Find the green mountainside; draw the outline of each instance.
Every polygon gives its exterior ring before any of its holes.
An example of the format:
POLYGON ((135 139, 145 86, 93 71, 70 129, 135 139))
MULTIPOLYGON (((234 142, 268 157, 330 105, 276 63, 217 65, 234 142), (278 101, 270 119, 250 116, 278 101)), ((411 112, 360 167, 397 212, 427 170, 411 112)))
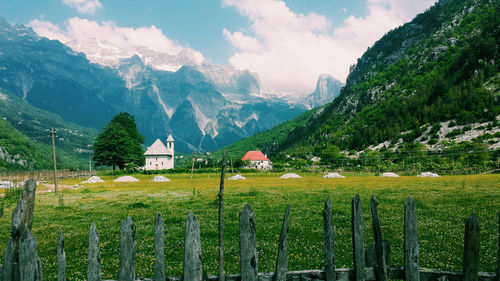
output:
POLYGON ((58 168, 88 169, 88 160, 91 156, 91 145, 97 132, 91 129, 85 128, 64 120, 57 115, 32 106, 15 95, 3 89, 0 89, 0 170, 25 170, 48 169, 52 168, 52 153, 50 129, 54 128, 57 132, 55 142, 58 168))
POLYGON ((275 161, 281 161, 287 153, 304 159, 319 155, 325 164, 336 163, 340 160, 362 159, 374 154, 374 158, 391 165, 411 156, 420 155, 420 165, 425 156, 440 154, 442 160, 430 161, 422 168, 451 161, 442 155, 459 155, 456 162, 464 162, 461 153, 479 155, 481 165, 494 165, 499 153, 487 153, 497 150, 500 139, 498 120, 500 112, 499 89, 500 82, 499 61, 500 32, 499 1, 467 0, 442 0, 410 22, 389 32, 368 49, 352 68, 344 87, 339 96, 330 103, 314 111, 306 113, 289 122, 228 147, 228 151, 234 151, 258 149, 272 155, 275 161))
POLYGON ((51 159, 49 158, 51 151, 52 153, 50 146, 33 140, 29 138, 10 125, 10 123, 4 119, 0 119, 0 160, 0 171, 11 170, 23 170, 31 168, 34 169, 48 169, 52 163, 51 159))

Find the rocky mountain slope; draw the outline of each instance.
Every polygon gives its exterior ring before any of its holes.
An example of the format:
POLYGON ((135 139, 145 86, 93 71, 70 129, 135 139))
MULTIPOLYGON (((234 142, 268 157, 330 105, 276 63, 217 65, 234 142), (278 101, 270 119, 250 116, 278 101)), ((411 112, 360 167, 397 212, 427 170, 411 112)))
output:
POLYGON ((305 105, 307 109, 311 109, 316 107, 321 106, 334 100, 338 95, 340 91, 344 84, 336 79, 330 75, 326 74, 321 74, 318 79, 315 91, 302 99, 299 103, 305 105))
POLYGON ((109 121, 118 112, 125 111, 135 116, 139 131, 146 137, 146 146, 156 139, 172 134, 176 140, 176 149, 182 152, 214 150, 293 118, 305 110, 304 106, 291 104, 282 98, 261 98, 258 77, 247 71, 238 71, 226 67, 210 65, 184 66, 174 72, 159 70, 147 65, 137 56, 121 60, 120 66, 108 67, 90 63, 82 53, 78 53, 58 41, 50 40, 38 36, 31 29, 21 25, 12 25, 0 18, 0 87, 16 95, 22 100, 38 108, 52 112, 67 120, 83 126, 99 129, 109 121))
MULTIPOLYGON (((496 150, 499 142, 500 89, 499 58, 500 34, 498 1, 478 0, 442 0, 408 23, 389 32, 368 49, 352 68, 345 85, 340 94, 333 102, 277 127, 245 140, 247 146, 261 149, 271 154, 290 153, 305 155, 321 155, 325 150, 336 151, 354 157, 366 149, 399 151, 406 152, 415 149, 442 151, 453 149, 463 151, 496 150), (280 130, 286 136, 275 137, 280 130)), ((241 145, 237 143, 228 149, 237 149, 241 145)))

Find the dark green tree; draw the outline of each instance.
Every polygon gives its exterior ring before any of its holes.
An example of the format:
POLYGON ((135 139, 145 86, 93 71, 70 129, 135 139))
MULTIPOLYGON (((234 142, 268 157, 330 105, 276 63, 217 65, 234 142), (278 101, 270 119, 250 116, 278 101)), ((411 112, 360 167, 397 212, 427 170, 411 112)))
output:
POLYGON ((340 160, 341 160, 342 156, 341 150, 335 145, 328 144, 323 150, 320 155, 321 159, 321 162, 324 164, 330 165, 334 164, 340 160))
POLYGON ((144 138, 139 132, 136 127, 136 125, 135 120, 133 116, 126 112, 122 112, 113 117, 113 118, 110 123, 116 123, 120 125, 126 130, 130 138, 134 140, 136 143, 143 144, 144 142, 144 138))
POLYGON ((115 116, 110 123, 105 126, 95 141, 94 148, 94 160, 98 166, 106 165, 113 166, 113 171, 117 165, 120 170, 125 168, 125 165, 131 163, 142 167, 145 163, 145 159, 141 145, 143 144, 144 138, 137 130, 135 121, 133 116, 125 112, 122 112, 115 116))

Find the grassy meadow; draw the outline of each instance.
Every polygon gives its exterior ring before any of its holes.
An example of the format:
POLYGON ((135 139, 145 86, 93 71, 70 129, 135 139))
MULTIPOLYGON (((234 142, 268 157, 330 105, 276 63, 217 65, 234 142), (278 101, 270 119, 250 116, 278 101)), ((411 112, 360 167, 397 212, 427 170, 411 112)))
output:
MULTIPOLYGON (((447 176, 438 178, 419 178, 415 177, 383 178, 372 176, 349 176, 344 179, 323 179, 320 174, 299 173, 303 179, 278 179, 279 174, 245 174, 246 180, 225 182, 224 204, 226 273, 239 273, 239 248, 238 215, 246 202, 254 209, 257 235, 258 265, 260 273, 273 271, 283 215, 287 204, 291 204, 289 242, 289 270, 319 269, 324 267, 322 210, 327 196, 332 197, 336 260, 336 267, 352 267, 351 225, 350 221, 351 201, 355 194, 360 194, 364 209, 365 244, 374 243, 369 203, 372 193, 378 198, 383 237, 391 242, 390 264, 402 266, 403 216, 404 204, 409 195, 414 198, 417 208, 421 266, 445 269, 461 269, 465 220, 473 211, 478 215, 481 229, 480 271, 495 272, 498 241, 498 212, 500 208, 500 175, 447 176)), ((58 228, 62 228, 65 239, 68 280, 82 280, 86 278, 88 237, 89 228, 92 221, 96 222, 101 243, 101 260, 104 279, 117 279, 119 263, 120 222, 127 216, 131 216, 137 229, 136 275, 141 278, 154 276, 154 221, 157 210, 161 212, 165 221, 165 239, 166 273, 170 276, 182 276, 185 218, 190 209, 200 222, 204 274, 217 274, 217 225, 219 174, 198 174, 191 180, 188 174, 167 175, 171 182, 151 183, 152 175, 134 175, 141 180, 136 183, 112 183, 113 177, 102 177, 105 183, 80 185, 79 189, 67 189, 63 191, 64 206, 58 206, 58 197, 53 193, 39 193, 36 197, 33 231, 38 243, 38 251, 42 261, 44 280, 56 280, 56 244, 58 228)), ((5 206, 5 213, 0 219, 0 257, 2 261, 9 234, 11 213, 16 204, 12 203, 5 206)), ((60 183, 70 185, 77 184, 78 180, 65 180, 60 183)), ((45 186, 39 186, 38 190, 47 190, 45 186)))

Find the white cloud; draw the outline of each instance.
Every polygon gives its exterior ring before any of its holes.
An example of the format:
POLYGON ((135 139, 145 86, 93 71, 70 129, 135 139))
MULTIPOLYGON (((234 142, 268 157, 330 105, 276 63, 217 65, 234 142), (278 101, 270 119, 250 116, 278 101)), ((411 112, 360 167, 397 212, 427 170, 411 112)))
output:
POLYGON ((49 22, 38 20, 33 20, 27 25, 31 26, 38 35, 52 39, 58 40, 67 45, 76 51, 85 53, 88 59, 93 62, 111 66, 119 65, 120 59, 132 57, 134 55, 139 55, 145 63, 149 64, 159 69, 174 71, 186 64, 190 65, 203 63, 204 59, 202 54, 192 49, 180 46, 170 39, 165 36, 162 31, 154 26, 137 28, 121 27, 117 26, 114 22, 97 22, 75 17, 69 19, 62 28, 49 22))
POLYGON ((250 36, 246 36, 242 33, 240 32, 236 32, 232 33, 227 30, 224 27, 223 32, 224 37, 228 40, 237 48, 244 51, 259 52, 263 49, 262 44, 255 38, 250 36))
POLYGON ((51 23, 47 21, 35 20, 33 20, 28 23, 28 26, 32 27, 34 30, 38 35, 52 39, 58 40, 62 42, 67 42, 71 40, 73 40, 72 39, 68 37, 61 31, 60 27, 51 23))
POLYGON ((102 8, 102 4, 97 0, 63 0, 63 3, 71 7, 76 9, 79 13, 91 14, 95 13, 97 9, 102 8))
POLYGON ((252 23, 248 30, 231 32, 224 28, 223 33, 226 39, 238 50, 230 59, 230 64, 239 69, 248 69, 259 74, 265 90, 280 93, 308 93, 312 92, 319 74, 324 73, 329 73, 340 80, 346 80, 349 68, 364 51, 389 30, 398 26, 410 20, 418 13, 422 12, 432 4, 434 0, 417 1, 409 0, 367 0, 367 13, 362 17, 349 16, 340 27, 333 27, 331 23, 326 16, 314 13, 304 14, 297 14, 290 10, 282 0, 223 0, 223 4, 236 8, 239 13, 249 19, 252 23))

